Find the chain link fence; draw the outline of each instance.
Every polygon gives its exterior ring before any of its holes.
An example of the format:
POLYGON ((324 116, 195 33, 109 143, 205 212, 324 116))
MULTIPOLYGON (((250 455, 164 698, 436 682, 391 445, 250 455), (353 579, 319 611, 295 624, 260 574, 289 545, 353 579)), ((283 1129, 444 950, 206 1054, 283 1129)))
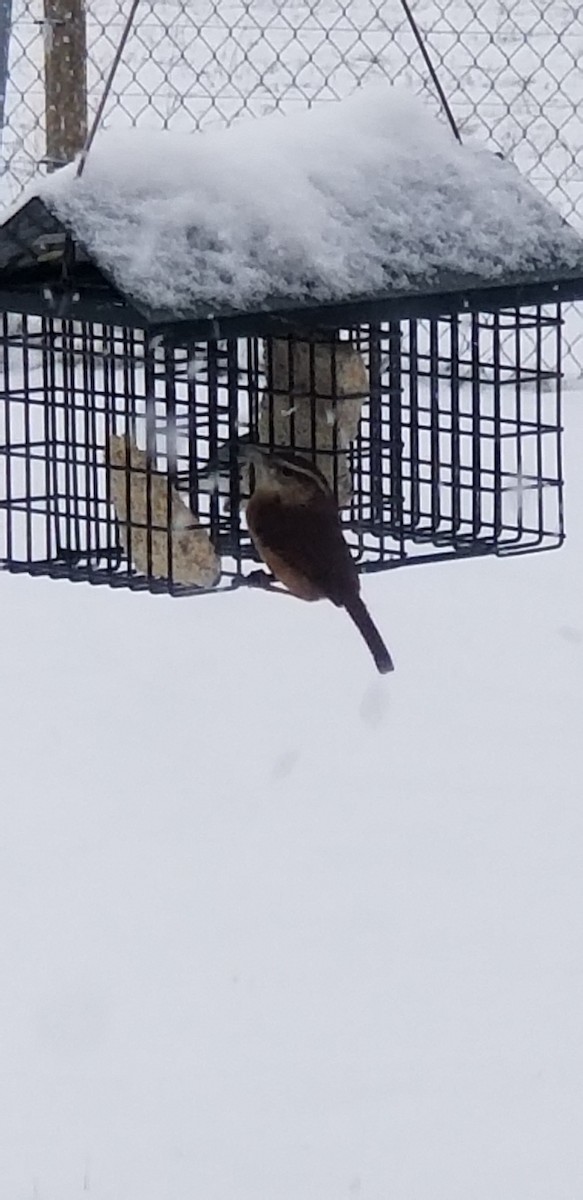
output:
MULTIPOLYGON (((425 93, 436 110, 438 106, 421 56, 399 0, 142 0, 104 116, 104 127, 136 125, 185 131, 231 121, 244 114, 261 115, 277 108, 285 111, 344 96, 366 81, 382 77, 425 93)), ((583 57, 583 8, 571 0, 413 0, 412 6, 464 140, 476 138, 507 156, 574 223, 583 226, 583 77, 579 65, 583 57)), ((44 61, 47 37, 43 0, 12 0, 12 20, 2 153, 1 198, 11 201, 46 157, 44 61)), ((89 110, 94 112, 129 10, 129 0, 86 0, 89 110)), ((572 367, 583 372, 583 337, 579 315, 567 312, 567 337, 572 367)))

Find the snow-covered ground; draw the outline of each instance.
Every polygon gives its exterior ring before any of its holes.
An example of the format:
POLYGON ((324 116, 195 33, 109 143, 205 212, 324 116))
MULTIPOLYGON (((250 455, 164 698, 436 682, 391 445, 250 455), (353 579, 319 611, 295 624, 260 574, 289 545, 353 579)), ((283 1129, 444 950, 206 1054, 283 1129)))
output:
POLYGON ((0 1193, 5 1200, 319 1200, 570 1200, 583 1194, 583 897, 582 858, 583 564, 583 408, 571 392, 566 413, 568 543, 561 551, 531 557, 442 564, 365 579, 365 594, 397 660, 396 675, 377 681, 360 641, 340 611, 254 593, 176 601, 7 576, 0 577, 3 644, 0 734, 2 773, 0 864, 1 958, 0 1193))

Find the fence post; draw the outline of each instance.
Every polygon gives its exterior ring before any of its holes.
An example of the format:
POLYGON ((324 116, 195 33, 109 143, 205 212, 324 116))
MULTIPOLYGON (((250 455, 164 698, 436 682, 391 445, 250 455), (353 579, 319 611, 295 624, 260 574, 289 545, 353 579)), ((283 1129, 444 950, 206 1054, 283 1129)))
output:
POLYGON ((5 116, 5 107, 9 68, 9 53, 12 11, 12 0, 0 0, 0 149, 1 147, 5 116))
POLYGON ((86 29, 85 0, 44 0, 46 148, 47 167, 52 170, 69 163, 83 147, 87 133, 86 29))

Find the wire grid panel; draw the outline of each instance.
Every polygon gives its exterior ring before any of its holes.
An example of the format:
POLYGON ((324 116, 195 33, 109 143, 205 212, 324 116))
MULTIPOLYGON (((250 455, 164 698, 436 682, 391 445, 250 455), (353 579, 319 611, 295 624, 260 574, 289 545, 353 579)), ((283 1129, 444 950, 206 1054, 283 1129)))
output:
POLYGON ((0 557, 6 569, 180 595, 243 582, 258 560, 245 525, 244 508, 253 483, 249 470, 241 470, 237 449, 245 438, 272 448, 292 449, 316 464, 337 493, 347 539, 362 572, 378 571, 416 562, 489 553, 520 553, 559 546, 563 537, 558 358, 554 375, 542 369, 542 337, 553 333, 558 355, 560 320, 557 311, 529 310, 471 317, 467 350, 463 317, 359 327, 327 342, 248 338, 173 349, 148 345, 142 332, 47 318, 24 318, 19 330, 3 319, 3 372, 0 414, 0 557), (539 369, 528 366, 534 336, 539 369), (212 486, 216 466, 223 486, 212 486), (504 348, 512 338, 513 355, 504 348))
MULTIPOLYGON (((462 318, 404 323, 391 327, 388 337, 388 381, 380 390, 402 395, 402 404, 389 405, 389 416, 400 432, 402 473, 398 489, 402 505, 400 523, 404 538, 410 538, 415 546, 407 554, 426 553, 428 544, 455 554, 495 551, 499 554, 525 552, 559 545, 563 537, 559 377, 560 317, 557 311, 537 308, 473 315, 469 320, 469 339, 462 318), (543 341, 548 350, 551 340, 555 346, 555 371, 543 367, 543 341)), ((400 465, 395 454, 391 463, 392 483, 400 465)))

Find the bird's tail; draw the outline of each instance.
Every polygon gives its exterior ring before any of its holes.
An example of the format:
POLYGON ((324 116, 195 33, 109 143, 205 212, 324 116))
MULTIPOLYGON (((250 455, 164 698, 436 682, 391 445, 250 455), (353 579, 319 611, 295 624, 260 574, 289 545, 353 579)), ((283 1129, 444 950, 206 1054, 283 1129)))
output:
POLYGON ((347 611, 359 630, 371 652, 379 673, 388 673, 394 670, 394 666, 391 656, 380 635, 360 595, 356 595, 345 604, 347 611))

